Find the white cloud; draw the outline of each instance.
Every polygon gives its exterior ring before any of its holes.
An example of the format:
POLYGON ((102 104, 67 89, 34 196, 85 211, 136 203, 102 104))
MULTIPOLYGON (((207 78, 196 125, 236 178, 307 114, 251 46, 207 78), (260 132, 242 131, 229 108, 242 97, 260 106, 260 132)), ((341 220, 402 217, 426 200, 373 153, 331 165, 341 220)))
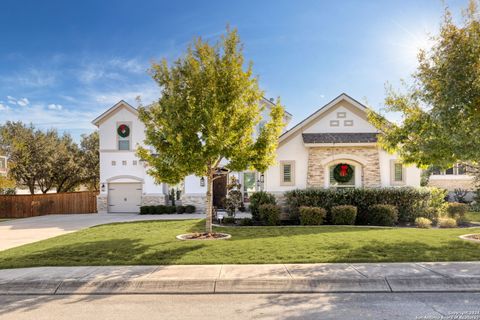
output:
POLYGON ((2 103, 0 103, 0 111, 4 111, 9 109, 9 107, 2 103))
POLYGON ((22 98, 18 100, 17 99, 17 104, 23 107, 27 106, 27 104, 28 106, 30 102, 29 101, 27 98, 22 98))
POLYGON ((63 109, 63 106, 59 104, 50 104, 47 106, 49 110, 57 110, 59 111, 63 109))
POLYGON ((11 96, 7 96, 8 102, 9 103, 15 105, 17 104, 17 99, 11 96))
POLYGON ((113 67, 121 69, 128 72, 135 73, 142 73, 146 72, 147 68, 147 66, 143 64, 142 64, 136 59, 135 58, 131 59, 113 58, 115 59, 110 60, 108 64, 113 67))
POLYGON ((50 70, 42 70, 30 68, 7 76, 0 76, 0 82, 7 86, 12 88, 25 87, 34 87, 32 88, 47 87, 53 85, 56 81, 56 75, 50 70))

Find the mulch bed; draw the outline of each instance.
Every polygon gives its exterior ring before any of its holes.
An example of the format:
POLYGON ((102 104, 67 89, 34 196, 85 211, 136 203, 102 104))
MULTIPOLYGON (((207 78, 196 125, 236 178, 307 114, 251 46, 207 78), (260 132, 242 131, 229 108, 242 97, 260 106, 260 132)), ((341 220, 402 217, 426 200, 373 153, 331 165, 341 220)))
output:
POLYGON ((180 240, 222 240, 231 238, 231 235, 223 233, 189 233, 191 234, 186 234, 178 235, 176 238, 180 240))

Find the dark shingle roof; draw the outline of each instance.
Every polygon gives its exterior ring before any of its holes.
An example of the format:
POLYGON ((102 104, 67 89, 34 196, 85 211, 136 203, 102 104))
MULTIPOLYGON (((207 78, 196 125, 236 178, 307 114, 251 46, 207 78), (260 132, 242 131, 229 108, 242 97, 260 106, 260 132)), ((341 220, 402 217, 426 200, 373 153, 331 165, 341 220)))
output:
POLYGON ((373 143, 377 142, 377 133, 302 133, 304 143, 314 144, 315 143, 373 143))

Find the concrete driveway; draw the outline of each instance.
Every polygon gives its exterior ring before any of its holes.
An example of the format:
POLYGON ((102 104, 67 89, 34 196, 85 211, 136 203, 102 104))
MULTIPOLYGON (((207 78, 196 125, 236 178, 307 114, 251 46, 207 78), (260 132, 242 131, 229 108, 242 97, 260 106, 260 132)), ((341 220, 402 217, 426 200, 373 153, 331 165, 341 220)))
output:
POLYGON ((206 217, 204 214, 187 214, 157 215, 119 214, 109 214, 103 213, 101 214, 79 214, 57 215, 50 215, 28 218, 9 220, 0 223, 0 251, 57 236, 97 225, 119 222, 154 220, 198 219, 206 217))

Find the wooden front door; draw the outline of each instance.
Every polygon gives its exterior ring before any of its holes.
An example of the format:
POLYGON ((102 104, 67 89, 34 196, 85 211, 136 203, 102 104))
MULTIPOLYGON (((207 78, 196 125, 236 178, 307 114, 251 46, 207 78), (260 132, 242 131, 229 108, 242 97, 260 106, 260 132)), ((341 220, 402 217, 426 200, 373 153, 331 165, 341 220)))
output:
POLYGON ((224 208, 224 199, 226 198, 227 192, 227 182, 228 178, 226 174, 222 175, 221 175, 213 181, 213 206, 217 207, 218 208, 224 208))

